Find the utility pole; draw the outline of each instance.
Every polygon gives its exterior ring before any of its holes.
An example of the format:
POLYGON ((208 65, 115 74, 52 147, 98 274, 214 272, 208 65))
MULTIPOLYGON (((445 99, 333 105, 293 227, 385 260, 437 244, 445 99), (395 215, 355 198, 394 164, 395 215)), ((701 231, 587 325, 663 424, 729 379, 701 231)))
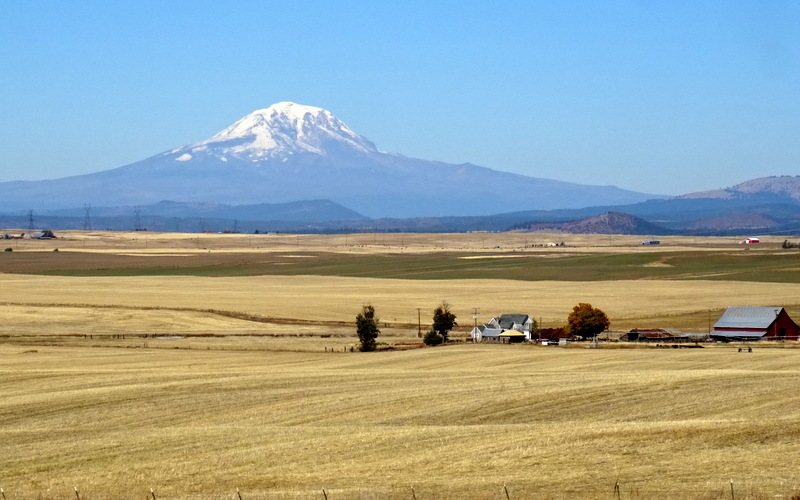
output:
POLYGON ((418 312, 418 338, 420 338, 422 337, 421 330, 421 308, 417 308, 418 312))
MULTIPOLYGON (((474 320, 474 330, 477 329, 477 320, 479 316, 479 310, 478 308, 474 308, 473 310, 473 314, 472 316, 474 320)), ((473 333, 473 341, 475 341, 475 338, 473 333)))

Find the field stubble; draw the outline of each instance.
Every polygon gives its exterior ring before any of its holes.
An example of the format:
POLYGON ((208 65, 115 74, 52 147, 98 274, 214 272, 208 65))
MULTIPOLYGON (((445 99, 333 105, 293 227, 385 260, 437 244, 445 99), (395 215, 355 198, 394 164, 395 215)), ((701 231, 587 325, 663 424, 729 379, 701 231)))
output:
MULTIPOLYGON (((469 330, 473 308, 480 308, 480 321, 504 312, 527 312, 547 326, 560 326, 573 304, 587 301, 607 312, 616 328, 673 326, 702 332, 726 305, 784 305, 795 315, 800 307, 800 284, 651 279, 572 281, 520 281, 512 279, 394 279, 328 275, 184 276, 165 275, 81 276, 79 268, 71 277, 0 273, 0 336, 0 485, 11 498, 72 498, 77 485, 83 499, 145 497, 152 486, 160 498, 234 498, 237 487, 245 498, 321 498, 324 487, 331 498, 407 499, 414 485, 416 498, 503 499, 505 483, 511 498, 709 498, 762 499, 800 495, 797 466, 800 456, 800 401, 796 395, 800 349, 757 349, 741 354, 733 346, 691 350, 545 348, 532 346, 468 345, 367 354, 348 352, 354 341, 352 321, 363 303, 375 305, 387 341, 413 341, 419 314, 426 329, 433 307, 446 299, 463 322, 457 336, 469 330)), ((560 237, 544 235, 358 235, 317 236, 179 235, 77 233, 49 242, 14 241, 17 262, 35 269, 41 260, 23 254, 60 247, 59 259, 76 250, 112 258, 126 253, 149 259, 189 257, 204 252, 299 252, 283 259, 309 259, 302 251, 368 255, 395 252, 441 253, 467 249, 480 258, 463 261, 471 266, 518 261, 514 251, 560 237)), ((638 248, 638 237, 562 237, 571 245, 570 254, 656 252, 638 248)), ((730 239, 681 240, 698 252, 713 252, 731 243, 730 239)), ((670 267, 659 255, 658 266, 640 267, 650 274, 670 267)))
POLYGON ((142 498, 152 486, 161 498, 233 498, 238 487, 246 498, 319 498, 324 487, 332 498, 410 498, 413 484, 417 498, 504 498, 502 484, 507 484, 512 498, 614 498, 614 483, 618 481, 624 498, 719 498, 733 480, 737 498, 769 498, 800 493, 795 479, 800 452, 799 349, 759 349, 743 355, 731 347, 688 351, 552 349, 523 346, 460 346, 377 354, 249 353, 46 347, 31 349, 0 345, 0 438, 3 444, 0 480, 10 498, 68 498, 77 485, 85 498, 142 498))

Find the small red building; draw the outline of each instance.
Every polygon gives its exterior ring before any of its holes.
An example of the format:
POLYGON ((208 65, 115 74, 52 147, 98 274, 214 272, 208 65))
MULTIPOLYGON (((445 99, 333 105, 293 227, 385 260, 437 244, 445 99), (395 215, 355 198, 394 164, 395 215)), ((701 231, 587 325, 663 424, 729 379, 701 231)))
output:
POLYGON ((799 340, 800 327, 793 321, 782 307, 729 307, 714 326, 710 335, 713 339, 725 341, 746 340, 799 340))

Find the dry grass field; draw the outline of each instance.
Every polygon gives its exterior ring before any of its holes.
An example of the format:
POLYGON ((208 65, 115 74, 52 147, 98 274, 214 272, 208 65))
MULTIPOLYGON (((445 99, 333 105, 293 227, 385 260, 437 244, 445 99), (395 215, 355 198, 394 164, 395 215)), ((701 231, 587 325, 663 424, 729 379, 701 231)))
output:
POLYGON ((740 353, 736 346, 714 345, 696 349, 550 347, 526 345, 463 345, 367 353, 356 353, 353 320, 363 303, 373 303, 381 321, 381 342, 405 345, 416 341, 418 316, 427 329, 433 307, 448 300, 462 325, 453 337, 464 337, 477 307, 481 322, 502 312, 526 312, 549 327, 562 325, 573 304, 587 301, 609 313, 613 329, 672 327, 703 333, 727 305, 781 305, 800 318, 800 253, 781 250, 782 238, 765 239, 759 247, 738 246, 736 238, 662 238, 662 248, 640 247, 641 238, 618 236, 494 234, 428 235, 210 235, 66 232, 51 241, 8 240, 0 261, 0 484, 7 500, 76 498, 75 486, 81 499, 128 498, 190 498, 252 498, 406 499, 637 498, 763 499, 800 497, 800 351, 791 343, 757 346, 753 353, 740 353))
POLYGON ((159 498, 234 498, 237 487, 245 498, 325 498, 344 498, 397 499, 418 498, 503 499, 506 484, 510 498, 616 498, 614 487, 617 482, 621 498, 789 498, 800 493, 797 466, 800 455, 799 349, 757 349, 747 355, 730 346, 690 350, 620 350, 468 345, 378 353, 311 353, 45 347, 29 349, 3 344, 0 348, 0 442, 0 480, 9 498, 71 498, 77 486, 82 498, 145 498, 152 487, 159 498))

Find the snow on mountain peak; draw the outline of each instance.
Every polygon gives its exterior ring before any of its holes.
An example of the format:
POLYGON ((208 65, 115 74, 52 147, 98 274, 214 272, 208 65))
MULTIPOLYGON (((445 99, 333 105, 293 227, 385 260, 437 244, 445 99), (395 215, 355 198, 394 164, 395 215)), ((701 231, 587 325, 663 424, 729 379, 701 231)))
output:
POLYGON ((207 140, 193 144, 180 150, 189 149, 193 152, 206 151, 221 157, 225 155, 242 156, 253 159, 284 158, 288 155, 304 152, 325 155, 331 147, 353 149, 363 152, 376 152, 374 144, 354 132, 327 110, 317 107, 301 105, 291 102, 279 102, 267 108, 254 111, 207 140))

